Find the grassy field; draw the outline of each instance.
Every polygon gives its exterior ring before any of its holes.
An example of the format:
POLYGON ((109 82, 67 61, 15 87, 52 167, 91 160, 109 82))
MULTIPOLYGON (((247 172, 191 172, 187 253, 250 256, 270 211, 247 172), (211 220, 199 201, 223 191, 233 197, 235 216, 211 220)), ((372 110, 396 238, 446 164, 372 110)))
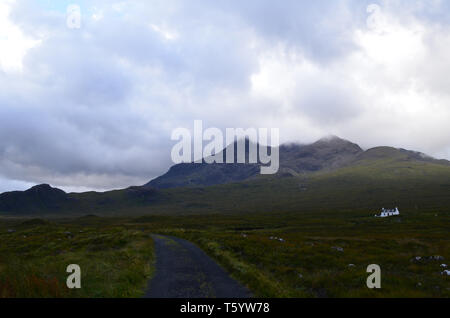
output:
POLYGON ((232 276, 250 288, 256 296, 265 297, 450 297, 450 278, 441 274, 444 269, 440 264, 448 264, 450 259, 450 212, 403 213, 400 217, 381 219, 360 212, 330 213, 283 213, 235 215, 155 216, 105 218, 95 217, 46 221, 46 223, 1 219, 0 227, 0 297, 131 297, 141 296, 152 270, 153 255, 150 233, 178 236, 194 242, 230 272, 232 276), (83 276, 81 290, 68 290, 65 286, 65 266, 73 263, 81 265, 83 276), (366 269, 369 264, 378 264, 381 268, 381 290, 371 290, 366 287, 366 269), (13 228, 16 232, 8 233, 13 228))
POLYGON ((450 227, 450 214, 437 214, 414 215, 387 219, 377 219, 356 214, 343 217, 329 215, 325 217, 313 214, 293 215, 264 215, 240 217, 218 217, 212 218, 202 217, 166 220, 148 220, 148 226, 153 231, 185 238, 196 243, 226 268, 234 277, 248 286, 257 296, 266 297, 450 297, 450 278, 442 275, 441 264, 448 262, 450 255, 450 241, 448 235, 450 227), (381 266, 382 274, 382 288, 378 290, 371 290, 366 287, 366 280, 369 275, 366 271, 368 264, 377 264, 381 266), (417 262, 416 257, 422 257, 417 262))
POLYGON ((154 258, 152 240, 148 235, 137 229, 131 228, 112 222, 106 223, 89 217, 69 221, 17 220, 0 220, 0 297, 138 297, 142 295, 148 279, 152 275, 154 258), (78 264, 81 268, 82 289, 68 289, 66 285, 67 276, 66 269, 69 264, 78 264))

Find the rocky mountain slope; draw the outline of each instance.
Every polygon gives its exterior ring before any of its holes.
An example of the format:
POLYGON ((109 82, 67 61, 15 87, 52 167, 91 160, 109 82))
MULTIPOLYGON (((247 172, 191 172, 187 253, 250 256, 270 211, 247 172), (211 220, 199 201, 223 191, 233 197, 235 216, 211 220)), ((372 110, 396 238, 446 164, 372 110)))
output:
MULTIPOLYGON (((364 152, 359 146, 355 144, 337 137, 328 137, 309 145, 290 144, 280 146, 279 151, 280 167, 278 175, 296 175, 314 172, 321 170, 332 170, 343 166, 356 159, 356 156, 364 152)), ((158 188, 168 188, 192 186, 208 186, 242 181, 254 178, 260 175, 260 164, 258 159, 258 164, 238 164, 240 163, 226 164, 185 163, 172 166, 167 173, 149 182, 147 186, 158 188)), ((246 157, 248 162, 248 157, 249 141, 246 141, 246 157)), ((225 163, 226 159, 226 152, 222 151, 218 156, 223 156, 225 163)), ((236 143, 228 147, 234 147, 236 158, 237 148, 236 143)), ((259 149, 259 145, 255 146, 259 149)))
POLYGON ((352 142, 334 137, 322 139, 310 145, 284 145, 280 147, 280 169, 276 175, 260 175, 260 164, 220 164, 192 163, 175 165, 167 173, 143 186, 131 187, 126 189, 106 192, 67 193, 46 185, 37 186, 23 192, 19 191, 0 194, 0 215, 40 215, 97 214, 119 215, 128 214, 233 213, 283 211, 299 212, 319 210, 341 211, 374 209, 397 206, 415 211, 421 209, 446 210, 450 204, 450 161, 438 160, 417 152, 387 147, 377 147, 365 151, 352 142))

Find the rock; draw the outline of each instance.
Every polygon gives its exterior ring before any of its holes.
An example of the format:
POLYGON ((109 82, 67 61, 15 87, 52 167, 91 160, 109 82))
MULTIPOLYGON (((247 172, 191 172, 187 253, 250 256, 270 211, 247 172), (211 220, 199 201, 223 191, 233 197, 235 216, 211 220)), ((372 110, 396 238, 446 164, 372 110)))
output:
POLYGON ((299 273, 298 276, 299 278, 303 278, 303 275, 299 273))
POLYGON ((333 247, 331 248, 339 252, 343 252, 345 250, 341 247, 333 247))
POLYGON ((416 286, 418 287, 421 287, 422 285, 422 283, 420 282, 419 283, 418 282, 416 286))
POLYGON ((435 256, 431 256, 425 257, 417 256, 412 259, 411 258, 411 262, 427 262, 438 261, 442 261, 446 259, 442 256, 438 255, 433 255, 435 256))
POLYGON ((422 257, 418 256, 414 257, 409 261, 414 262, 421 262, 422 261, 422 257))
POLYGON ((355 264, 349 264, 348 267, 355 267, 355 264))
POLYGON ((440 267, 445 268, 449 267, 448 266, 447 264, 441 264, 440 267))
POLYGON ((441 276, 442 275, 450 276, 450 270, 443 270, 445 271, 441 272, 441 276))
POLYGON ((271 237, 268 238, 271 240, 276 240, 281 242, 285 242, 285 240, 281 238, 271 236, 271 237))
POLYGON ((13 229, 12 229, 8 229, 7 232, 9 233, 13 233, 17 231, 13 229))

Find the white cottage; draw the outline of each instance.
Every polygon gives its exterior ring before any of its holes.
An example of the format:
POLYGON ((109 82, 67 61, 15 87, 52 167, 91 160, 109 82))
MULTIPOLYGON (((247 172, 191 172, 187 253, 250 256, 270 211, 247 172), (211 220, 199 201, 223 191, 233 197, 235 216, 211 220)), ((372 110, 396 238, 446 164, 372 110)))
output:
POLYGON ((397 207, 394 209, 390 210, 382 208, 381 214, 379 215, 375 215, 375 217, 387 217, 396 216, 400 215, 400 213, 397 207))

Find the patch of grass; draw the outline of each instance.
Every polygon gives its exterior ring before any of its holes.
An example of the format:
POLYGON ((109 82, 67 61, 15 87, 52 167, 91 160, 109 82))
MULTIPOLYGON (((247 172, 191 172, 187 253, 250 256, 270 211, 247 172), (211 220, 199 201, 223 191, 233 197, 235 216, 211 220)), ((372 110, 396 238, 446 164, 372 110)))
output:
POLYGON ((142 295, 148 280, 152 275, 154 258, 153 249, 153 241, 147 234, 135 229, 130 229, 116 225, 99 225, 86 227, 75 224, 54 222, 42 225, 42 222, 29 221, 20 223, 0 226, 0 297, 138 297, 142 295), (69 264, 78 264, 81 268, 81 289, 67 289, 66 280, 69 274, 65 270, 69 264))

